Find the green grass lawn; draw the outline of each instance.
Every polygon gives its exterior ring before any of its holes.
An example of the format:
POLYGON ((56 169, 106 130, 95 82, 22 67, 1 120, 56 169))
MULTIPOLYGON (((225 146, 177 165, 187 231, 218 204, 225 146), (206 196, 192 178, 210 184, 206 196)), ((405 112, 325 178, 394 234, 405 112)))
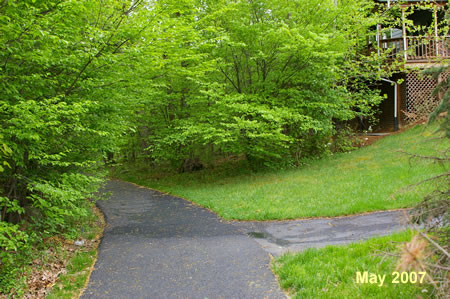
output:
POLYGON ((418 283, 400 283, 396 284, 392 282, 395 276, 391 274, 395 271, 397 257, 388 256, 382 253, 399 254, 400 242, 409 241, 411 237, 411 232, 404 232, 390 236, 374 238, 366 241, 343 246, 330 246, 320 249, 309 249, 299 254, 286 254, 274 261, 273 269, 279 279, 281 287, 287 291, 295 298, 418 298, 418 294, 427 298, 431 291, 428 286, 418 283), (380 275, 386 275, 383 285, 366 283, 356 283, 356 271, 373 273, 380 275))
POLYGON ((400 192, 402 188, 428 178, 443 171, 442 165, 417 159, 411 160, 404 154, 397 152, 401 150, 426 155, 433 154, 449 147, 449 141, 445 139, 437 139, 433 133, 437 127, 417 126, 405 132, 386 137, 370 146, 347 153, 342 153, 320 160, 312 162, 297 169, 259 173, 255 173, 237 168, 206 170, 191 173, 163 175, 134 167, 115 171, 113 175, 122 179, 182 197, 212 210, 226 219, 247 220, 262 220, 291 219, 307 217, 349 215, 363 212, 411 207, 421 199, 424 194, 433 189, 433 186, 424 184, 408 192, 400 192))

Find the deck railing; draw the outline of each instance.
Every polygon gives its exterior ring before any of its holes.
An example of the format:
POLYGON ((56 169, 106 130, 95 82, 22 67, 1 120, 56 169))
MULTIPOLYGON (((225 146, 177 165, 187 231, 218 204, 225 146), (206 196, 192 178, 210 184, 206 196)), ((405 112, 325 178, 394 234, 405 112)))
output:
POLYGON ((408 36, 406 39, 406 53, 405 50, 405 38, 393 38, 380 40, 380 47, 385 51, 389 51, 388 56, 392 58, 401 57, 403 56, 406 60, 411 62, 420 61, 428 61, 440 58, 450 58, 450 36, 438 37, 422 37, 408 36))

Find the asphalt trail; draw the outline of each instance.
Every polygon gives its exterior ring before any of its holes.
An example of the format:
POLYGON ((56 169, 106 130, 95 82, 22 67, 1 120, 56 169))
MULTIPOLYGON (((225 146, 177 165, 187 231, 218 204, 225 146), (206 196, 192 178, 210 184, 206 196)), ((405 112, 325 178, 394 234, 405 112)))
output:
POLYGON ((107 224, 99 249, 98 259, 82 298, 258 298, 286 298, 269 267, 270 257, 255 240, 250 237, 233 224, 222 220, 212 213, 187 201, 121 181, 109 181, 105 191, 113 193, 109 200, 98 203, 106 218, 107 224))
POLYGON ((391 211, 344 217, 301 220, 257 222, 226 222, 207 210, 181 199, 129 183, 118 181, 110 181, 104 191, 113 193, 109 200, 97 202, 105 215, 107 224, 99 250, 99 256, 87 288, 81 298, 219 298, 285 298, 270 268, 270 255, 278 256, 284 253, 301 251, 307 248, 342 244, 359 241, 375 236, 386 235, 405 228, 401 221, 406 218, 405 211, 391 211))

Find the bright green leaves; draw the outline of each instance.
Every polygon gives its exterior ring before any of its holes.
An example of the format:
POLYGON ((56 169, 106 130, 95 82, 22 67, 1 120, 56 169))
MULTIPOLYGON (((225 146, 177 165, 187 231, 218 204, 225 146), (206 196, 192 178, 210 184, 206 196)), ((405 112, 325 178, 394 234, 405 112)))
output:
POLYGON ((0 259, 3 264, 6 264, 11 258, 7 251, 15 251, 19 249, 27 243, 28 237, 21 229, 20 231, 19 225, 8 223, 0 220, 0 247, 5 250, 0 251, 0 259))
POLYGON ((4 167, 6 167, 10 168, 10 166, 8 162, 5 159, 12 154, 12 150, 4 143, 2 143, 3 137, 4 136, 0 135, 0 173, 4 171, 4 167))
POLYGON ((104 158, 117 150, 119 138, 128 130, 137 102, 130 91, 144 85, 136 79, 136 66, 142 62, 136 60, 146 47, 142 43, 147 29, 151 31, 156 11, 144 6, 144 1, 126 0, 101 1, 93 0, 66 0, 26 1, 10 0, 0 2, 0 230, 0 293, 8 293, 18 272, 10 271, 16 268, 20 250, 40 239, 62 233, 71 239, 77 235, 75 229, 77 222, 84 221, 88 205, 85 198, 95 198, 94 194, 104 174, 100 171, 104 158))
POLYGON ((103 157, 105 151, 113 150, 115 140, 125 129, 127 116, 115 114, 127 104, 123 102, 123 89, 113 89, 127 79, 116 72, 130 66, 123 63, 136 52, 137 47, 133 44, 150 23, 144 21, 149 12, 141 7, 141 1, 110 1, 106 3, 90 0, 78 1, 7 1, 0 6, 0 38, 2 51, 0 51, 0 91, 2 95, 2 101, 0 105, 0 119, 3 125, 1 129, 5 144, 13 151, 9 159, 12 169, 4 176, 14 176, 17 171, 29 178, 47 176, 50 166, 57 167, 49 171, 64 172, 69 167, 86 167, 90 161, 97 161, 103 157))
MULTIPOLYGON (((130 116, 135 106, 124 85, 129 83, 133 77, 133 70, 137 63, 135 59, 141 51, 142 44, 137 45, 144 33, 152 24, 150 16, 155 12, 143 7, 143 1, 122 0, 106 1, 87 0, 73 1, 69 0, 27 1, 0 1, 0 215, 0 251, 5 261, 13 263, 14 252, 27 242, 27 236, 61 233, 71 233, 75 223, 85 215, 87 206, 84 200, 96 192, 102 174, 98 168, 102 166, 103 158, 117 149, 117 139, 128 129, 130 116)), ((10 265, 2 264, 0 270, 7 269, 10 265)), ((0 291, 6 285, 0 279, 0 291)))
POLYGON ((371 107, 381 99, 367 88, 361 88, 363 82, 380 76, 372 67, 364 71, 365 62, 353 62, 370 27, 376 23, 376 18, 369 17, 373 6, 370 1, 344 1, 336 8, 331 1, 279 1, 269 0, 247 1, 187 1, 181 4, 170 1, 157 2, 153 8, 163 12, 152 30, 145 34, 145 46, 135 59, 141 63, 133 68, 135 89, 127 91, 136 99, 136 133, 130 137, 123 150, 127 156, 148 158, 157 163, 168 162, 177 168, 186 159, 225 153, 245 156, 259 164, 289 164, 293 161, 324 153, 334 131, 334 122, 369 114, 371 107))
POLYGON ((54 165, 68 166, 81 161, 70 155, 78 154, 78 149, 75 149, 73 145, 74 140, 81 140, 90 135, 93 139, 101 133, 86 126, 86 121, 84 115, 88 114, 95 103, 84 100, 77 103, 68 104, 59 97, 51 99, 44 99, 40 101, 30 100, 20 102, 14 105, 9 106, 5 105, 0 106, 0 114, 10 116, 4 123, 3 135, 9 140, 8 145, 13 151, 14 165, 23 167, 27 167, 27 163, 37 163, 37 165, 45 166, 49 164, 54 165))
POLYGON ((90 177, 80 174, 64 174, 58 180, 50 181, 37 180, 31 183, 29 188, 31 192, 30 199, 32 202, 32 207, 38 210, 41 217, 36 217, 35 221, 45 228, 48 233, 57 233, 61 231, 67 230, 66 224, 68 219, 73 221, 80 217, 86 216, 84 201, 87 197, 90 197, 92 192, 96 191, 101 181, 94 177, 90 177), (52 218, 52 222, 47 220, 52 218))

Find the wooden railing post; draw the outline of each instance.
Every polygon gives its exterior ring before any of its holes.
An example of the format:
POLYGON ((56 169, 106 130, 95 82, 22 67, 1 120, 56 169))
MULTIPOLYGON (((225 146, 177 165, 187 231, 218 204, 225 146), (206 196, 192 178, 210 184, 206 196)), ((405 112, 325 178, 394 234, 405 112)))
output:
POLYGON ((438 25, 437 8, 438 7, 434 6, 433 11, 434 24, 435 38, 435 56, 439 56, 439 46, 438 25))
POLYGON ((377 53, 379 57, 381 53, 380 54, 381 42, 381 32, 380 34, 381 29, 381 25, 379 24, 377 24, 377 33, 376 37, 377 41, 377 48, 378 46, 377 53))
POLYGON ((403 7, 402 9, 402 28, 403 38, 404 50, 404 54, 405 62, 407 61, 408 57, 408 52, 407 54, 408 48, 408 44, 406 34, 405 16, 405 11, 403 7))

